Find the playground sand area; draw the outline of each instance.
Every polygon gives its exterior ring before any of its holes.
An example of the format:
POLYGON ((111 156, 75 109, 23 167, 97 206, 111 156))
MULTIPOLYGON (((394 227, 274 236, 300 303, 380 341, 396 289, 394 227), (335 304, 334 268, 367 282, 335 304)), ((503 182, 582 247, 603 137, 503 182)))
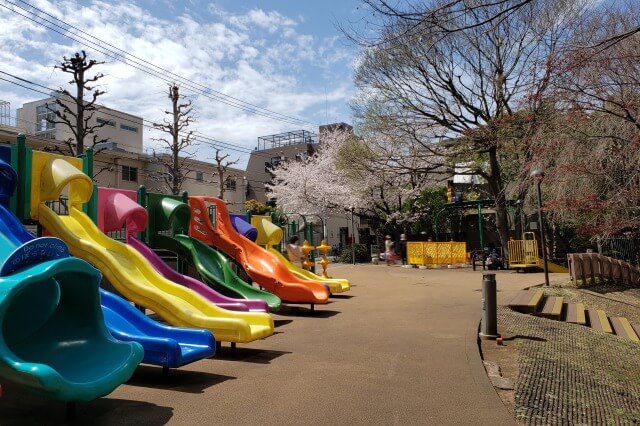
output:
MULTIPOLYGON (((498 310, 498 329, 504 340, 503 346, 487 340, 481 342, 482 355, 488 371, 494 372, 499 368, 501 377, 494 380, 496 390, 518 424, 534 425, 561 424, 636 424, 640 422, 640 343, 600 332, 584 326, 518 313, 503 305, 509 300, 502 300, 498 310)), ((566 302, 584 303, 587 308, 605 310, 609 316, 623 316, 633 323, 640 323, 640 289, 611 286, 597 286, 586 288, 576 288, 567 280, 559 280, 544 290, 547 295, 562 296, 566 302)))
MULTIPOLYGON (((317 306, 314 313, 305 305, 290 305, 274 316, 277 333, 266 339, 238 346, 233 353, 227 343, 216 356, 171 371, 166 378, 158 367, 140 365, 131 379, 108 396, 78 406, 76 424, 190 424, 513 424, 632 424, 640 421, 640 344, 599 333, 588 328, 513 312, 505 306, 522 289, 542 283, 543 275, 498 271, 498 327, 505 340, 503 347, 492 341, 482 341, 478 347, 477 333, 481 315, 481 270, 422 270, 380 265, 331 265, 331 274, 350 279, 354 288, 348 293, 332 298, 328 305, 317 306), (493 388, 482 361, 498 365, 503 377, 514 384, 512 391, 493 388)), ((3 385, 5 392, 0 401, 0 425, 65 424, 65 405, 23 392, 13 385, 3 385)), ((640 324, 640 293, 639 289, 595 288, 580 290, 565 286, 566 274, 551 274, 553 284, 547 291, 584 302, 590 308, 604 309, 611 315, 622 315, 640 324)))

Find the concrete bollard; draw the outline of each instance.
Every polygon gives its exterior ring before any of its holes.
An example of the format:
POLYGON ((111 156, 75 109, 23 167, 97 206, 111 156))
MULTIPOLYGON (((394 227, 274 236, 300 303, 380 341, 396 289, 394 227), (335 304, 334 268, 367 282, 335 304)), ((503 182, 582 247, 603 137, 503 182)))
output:
POLYGON ((481 339, 490 340, 494 340, 501 336, 497 333, 497 293, 495 273, 483 273, 482 290, 483 297, 482 302, 483 315, 482 318, 481 331, 479 335, 481 339))

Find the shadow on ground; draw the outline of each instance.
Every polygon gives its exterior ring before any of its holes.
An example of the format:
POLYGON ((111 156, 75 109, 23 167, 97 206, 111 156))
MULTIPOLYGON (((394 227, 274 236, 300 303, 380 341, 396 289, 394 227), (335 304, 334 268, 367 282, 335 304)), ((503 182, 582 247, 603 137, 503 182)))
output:
POLYGON ((289 324, 293 322, 293 320, 274 320, 274 327, 276 328, 289 324))
POLYGON ((127 383, 127 385, 145 387, 191 393, 204 393, 205 389, 235 378, 235 377, 213 374, 205 372, 188 370, 188 365, 179 369, 171 369, 168 375, 163 375, 161 367, 141 365, 136 370, 133 376, 127 383))
POLYGON ((287 317, 299 317, 303 316, 306 317, 325 318, 329 318, 342 313, 339 311, 325 309, 321 306, 316 306, 315 310, 311 310, 310 308, 298 306, 286 306, 281 308, 277 315, 287 317))
POLYGON ((148 402, 104 397, 90 402, 77 404, 75 420, 68 421, 66 415, 66 403, 47 399, 9 384, 3 384, 4 395, 0 402, 0 424, 4 426, 23 425, 103 425, 126 424, 163 425, 169 422, 173 415, 173 407, 159 406, 148 402))
POLYGON ((525 340, 536 341, 541 342, 545 342, 548 340, 547 339, 535 336, 521 335, 503 335, 502 337, 503 341, 525 340))
POLYGON ((273 360, 281 356, 292 353, 291 352, 283 351, 269 350, 238 347, 235 350, 228 347, 222 347, 212 359, 216 360, 235 361, 263 364, 269 364, 273 360))

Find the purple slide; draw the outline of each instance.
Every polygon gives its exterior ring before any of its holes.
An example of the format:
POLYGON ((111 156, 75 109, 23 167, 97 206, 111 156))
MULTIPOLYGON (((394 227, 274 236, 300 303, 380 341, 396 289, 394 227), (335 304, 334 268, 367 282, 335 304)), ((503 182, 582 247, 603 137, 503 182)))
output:
POLYGON ((231 221, 233 226, 238 233, 255 242, 258 236, 258 232, 256 228, 246 221, 246 215, 238 214, 230 214, 231 221))
POLYGON ((127 244, 134 248, 144 256, 154 268, 158 272, 164 277, 171 281, 189 288, 213 303, 222 308, 235 311, 251 311, 268 312, 268 307, 266 302, 262 300, 236 299, 230 298, 217 292, 205 284, 191 277, 179 273, 174 270, 161 259, 155 252, 130 234, 127 239, 127 244))

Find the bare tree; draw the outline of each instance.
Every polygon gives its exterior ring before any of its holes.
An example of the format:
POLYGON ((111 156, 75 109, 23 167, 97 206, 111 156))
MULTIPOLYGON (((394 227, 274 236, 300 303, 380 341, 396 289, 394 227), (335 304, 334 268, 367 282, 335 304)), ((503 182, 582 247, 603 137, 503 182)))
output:
MULTIPOLYGON (((352 41, 364 47, 380 46, 388 41, 378 36, 400 21, 405 22, 404 30, 394 36, 398 38, 410 36, 414 30, 424 25, 429 25, 440 40, 454 33, 476 28, 483 28, 487 30, 516 14, 533 3, 538 7, 544 7, 545 3, 561 3, 565 0, 502 0, 484 1, 462 0, 442 0, 437 2, 427 1, 416 2, 407 0, 402 0, 391 2, 387 0, 361 0, 362 8, 365 16, 358 23, 358 29, 340 24, 338 26, 345 36, 352 41), (482 20, 475 19, 478 13, 484 15, 482 20)), ((640 33, 640 23, 636 24, 617 32, 610 31, 604 36, 590 44, 580 47, 589 47, 599 52, 605 51, 621 41, 640 33)), ((635 0, 619 1, 618 3, 623 11, 634 5, 635 0)), ((591 6, 595 9, 610 6, 605 2, 592 2, 591 6)))
POLYGON ((362 123, 393 139, 409 141, 420 148, 412 151, 423 158, 422 168, 452 173, 457 165, 465 164, 465 174, 480 176, 485 180, 496 205, 496 224, 502 247, 508 247, 508 221, 506 197, 508 180, 505 171, 517 169, 513 162, 522 162, 529 152, 525 136, 537 122, 538 113, 544 106, 543 100, 554 68, 553 62, 561 43, 569 36, 571 20, 582 13, 580 7, 567 3, 504 1, 479 8, 465 2, 451 2, 455 8, 446 8, 450 3, 434 0, 424 14, 436 10, 451 31, 442 38, 442 26, 426 21, 415 24, 400 16, 380 34, 386 42, 364 50, 355 78, 361 94, 355 106, 356 115, 362 123), (508 12, 508 19, 494 20, 489 27, 483 23, 508 12), (462 15, 457 7, 465 8, 462 15))
POLYGON ((219 183, 219 192, 218 198, 224 200, 224 195, 226 183, 225 174, 228 168, 233 165, 238 163, 240 159, 225 161, 229 156, 228 154, 221 155, 221 150, 216 148, 215 158, 217 175, 219 183))
POLYGON ((105 64, 92 59, 88 60, 84 50, 70 58, 64 57, 62 62, 54 67, 73 76, 69 84, 75 85, 76 92, 73 96, 68 90, 61 88, 57 91, 58 95, 55 100, 56 108, 47 105, 47 108, 55 114, 56 119, 46 120, 53 124, 61 124, 69 128, 74 137, 65 141, 70 154, 74 156, 83 155, 87 136, 93 135, 92 146, 98 143, 107 141, 108 139, 98 139, 97 130, 109 122, 90 124, 95 113, 99 109, 96 105, 97 98, 106 92, 95 88, 91 83, 94 83, 104 76, 101 72, 90 77, 86 73, 97 65, 105 64), (85 101, 85 92, 91 93, 90 101, 85 101))
MULTIPOLYGON (((619 41, 603 51, 598 47, 593 47, 570 50, 560 58, 558 75, 553 81, 553 99, 556 110, 553 119, 537 133, 533 167, 543 167, 547 172, 545 183, 546 209, 557 222, 575 227, 584 235, 603 237, 640 228, 640 63, 640 33, 619 41)), ((637 3, 622 10, 611 9, 606 13, 595 15, 585 22, 571 41, 572 46, 594 46, 596 41, 617 34, 629 32, 638 25, 640 7, 637 3)))
POLYGON ((180 104, 182 97, 179 92, 179 85, 175 84, 169 84, 168 96, 171 101, 172 109, 164 113, 170 117, 164 119, 162 123, 152 123, 154 128, 169 135, 171 138, 154 138, 154 140, 162 143, 163 147, 169 151, 170 156, 157 155, 154 151, 154 158, 164 166, 165 171, 161 174, 161 178, 168 189, 175 195, 179 194, 186 179, 188 174, 191 170, 188 166, 188 161, 193 155, 185 150, 194 145, 194 134, 193 130, 186 131, 189 126, 193 122, 191 100, 180 104))

